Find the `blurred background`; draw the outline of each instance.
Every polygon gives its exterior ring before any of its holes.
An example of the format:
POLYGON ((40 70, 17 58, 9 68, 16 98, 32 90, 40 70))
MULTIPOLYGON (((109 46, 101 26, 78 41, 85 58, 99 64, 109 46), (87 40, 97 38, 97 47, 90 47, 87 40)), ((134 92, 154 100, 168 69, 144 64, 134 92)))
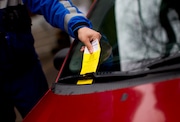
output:
MULTIPOLYGON (((43 70, 46 76, 49 86, 51 86, 53 82, 55 82, 58 72, 58 70, 56 70, 53 64, 53 58, 56 52, 62 49, 62 48, 69 47, 71 42, 74 40, 68 36, 67 33, 63 32, 59 29, 53 27, 48 23, 45 20, 43 16, 39 15, 33 15, 31 16, 32 20, 32 31, 35 41, 35 47, 37 52, 39 56, 39 58, 42 64, 43 70)), ((91 4, 92 4, 92 0, 71 0, 74 4, 75 5, 86 15, 89 9, 91 4)), ((22 122, 22 119, 15 107, 15 109, 17 117, 16 122, 22 122)))

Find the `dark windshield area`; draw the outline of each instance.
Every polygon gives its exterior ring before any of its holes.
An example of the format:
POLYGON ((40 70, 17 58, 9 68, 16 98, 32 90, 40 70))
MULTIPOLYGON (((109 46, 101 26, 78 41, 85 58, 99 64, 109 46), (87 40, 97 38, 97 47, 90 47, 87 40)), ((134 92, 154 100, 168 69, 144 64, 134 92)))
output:
POLYGON ((118 0, 116 2, 115 14, 116 12, 116 23, 118 35, 118 47, 120 54, 121 70, 124 71, 140 68, 147 64, 152 62, 175 54, 179 52, 179 41, 180 37, 179 32, 180 32, 179 13, 179 8, 175 0, 153 0, 149 1, 139 0, 135 1, 129 0, 124 1, 123 3, 118 0))
MULTIPOLYGON (((98 31, 102 34, 102 38, 100 42, 102 51, 98 68, 98 72, 109 71, 130 71, 136 69, 143 69, 143 67, 152 62, 166 58, 179 53, 180 45, 180 23, 179 19, 180 15, 180 8, 176 0, 138 0, 102 0, 98 0, 96 4, 93 9, 89 15, 89 19, 91 20, 94 29, 98 31)), ((66 64, 65 69, 67 70, 68 74, 64 71, 64 75, 69 75, 78 74, 81 68, 82 54, 79 50, 82 45, 79 41, 74 47, 71 55, 66 64)))

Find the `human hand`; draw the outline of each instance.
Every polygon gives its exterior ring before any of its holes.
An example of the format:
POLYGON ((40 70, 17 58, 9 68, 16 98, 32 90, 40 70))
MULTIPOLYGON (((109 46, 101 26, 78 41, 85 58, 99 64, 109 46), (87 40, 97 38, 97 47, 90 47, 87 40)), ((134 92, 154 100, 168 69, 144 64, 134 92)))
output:
MULTIPOLYGON (((91 41, 98 39, 96 40, 100 40, 101 36, 102 35, 98 32, 92 29, 85 27, 83 27, 79 29, 78 32, 78 37, 81 42, 84 43, 85 47, 86 46, 90 53, 93 53, 93 48, 91 44, 91 41)), ((84 49, 84 47, 82 47, 81 50, 82 52, 84 49)))

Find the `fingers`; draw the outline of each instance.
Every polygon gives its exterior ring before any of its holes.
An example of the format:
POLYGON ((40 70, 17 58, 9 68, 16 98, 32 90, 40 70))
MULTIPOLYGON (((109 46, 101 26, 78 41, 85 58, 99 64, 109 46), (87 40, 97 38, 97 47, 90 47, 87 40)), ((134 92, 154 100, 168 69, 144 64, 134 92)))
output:
MULTIPOLYGON (((93 51, 93 48, 90 42, 89 44, 85 43, 87 44, 85 44, 90 54, 91 53, 92 55, 93 51)), ((82 52, 85 50, 85 46, 82 46, 80 50, 82 52)), ((91 41, 87 41, 89 42, 91 41)))
POLYGON ((84 51, 85 47, 86 46, 82 46, 80 50, 82 53, 84 51))
POLYGON ((92 55, 93 51, 93 48, 91 42, 92 41, 87 40, 89 41, 85 41, 84 43, 87 48, 90 54, 91 53, 92 55))
MULTIPOLYGON (((84 43, 85 47, 86 46, 90 53, 93 53, 93 48, 91 42, 92 41, 97 39, 100 40, 101 36, 102 35, 98 32, 92 29, 85 27, 81 28, 78 30, 78 37, 80 41, 84 43)), ((85 50, 83 49, 85 48, 81 48, 81 51, 85 50)))

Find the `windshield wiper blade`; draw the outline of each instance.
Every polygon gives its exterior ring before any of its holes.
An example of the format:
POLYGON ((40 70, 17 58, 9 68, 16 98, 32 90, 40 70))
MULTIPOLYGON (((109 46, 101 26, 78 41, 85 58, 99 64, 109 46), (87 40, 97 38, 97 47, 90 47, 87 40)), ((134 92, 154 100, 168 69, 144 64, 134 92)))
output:
POLYGON ((149 64, 144 67, 151 69, 152 69, 161 67, 174 65, 179 63, 180 61, 180 54, 179 54, 172 56, 160 59, 149 64))
POLYGON ((102 81, 101 80, 105 81, 110 80, 125 79, 129 78, 128 79, 136 77, 138 77, 142 74, 137 74, 125 72, 114 71, 116 72, 99 72, 93 73, 95 72, 89 73, 87 73, 83 75, 73 75, 64 77, 59 79, 58 82, 69 83, 76 83, 78 79, 79 80, 84 80, 91 79, 98 80, 102 81))
POLYGON ((103 72, 89 73, 82 75, 74 75, 63 77, 58 80, 59 84, 60 82, 63 83, 77 83, 78 79, 79 80, 94 79, 97 82, 103 82, 116 81, 116 80, 120 81, 128 79, 136 78, 145 76, 151 74, 162 73, 174 71, 180 71, 180 64, 175 65, 162 67, 161 67, 157 69, 150 70, 136 71, 137 72, 133 71, 122 72, 118 71, 108 72, 103 72))

